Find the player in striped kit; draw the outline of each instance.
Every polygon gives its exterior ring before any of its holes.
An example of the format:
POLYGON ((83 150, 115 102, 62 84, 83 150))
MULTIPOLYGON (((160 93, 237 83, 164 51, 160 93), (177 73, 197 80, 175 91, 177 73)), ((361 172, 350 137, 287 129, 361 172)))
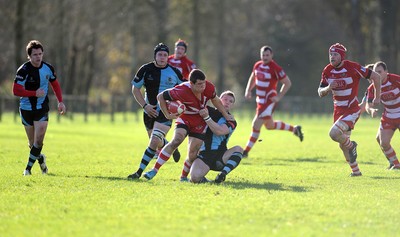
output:
POLYGON ((48 93, 50 84, 55 94, 58 101, 58 110, 61 115, 65 114, 66 110, 63 100, 61 88, 57 79, 57 75, 53 66, 43 60, 44 50, 43 46, 38 40, 31 40, 26 47, 26 52, 29 60, 19 67, 13 85, 13 95, 20 97, 20 105, 19 107, 21 119, 25 129, 29 144, 30 151, 27 165, 23 173, 24 177, 32 174, 31 169, 37 159, 43 174, 47 174, 48 170, 46 162, 46 156, 41 153, 49 119, 49 102, 48 93))
POLYGON ((187 48, 187 44, 184 40, 180 39, 175 43, 175 49, 174 54, 169 56, 168 59, 168 63, 172 66, 178 69, 179 69, 183 76, 183 78, 187 79, 189 78, 189 74, 192 70, 196 68, 196 66, 193 61, 192 61, 186 56, 187 48))
POLYGON ((331 139, 338 143, 344 155, 352 170, 351 176, 360 176, 362 175, 358 166, 357 160, 357 143, 350 140, 351 132, 361 113, 357 97, 360 78, 371 79, 376 88, 375 93, 372 103, 377 106, 380 102, 380 92, 381 80, 379 75, 371 70, 362 66, 359 64, 345 59, 347 49, 343 45, 336 43, 329 48, 329 57, 330 63, 324 69, 322 73, 320 84, 318 91, 319 96, 323 97, 332 91, 334 106, 334 123, 330 130, 329 135, 331 139))
POLYGON ((260 51, 260 56, 261 60, 255 63, 253 70, 249 78, 246 89, 245 94, 246 99, 250 99, 252 97, 251 92, 254 87, 256 88, 256 93, 257 111, 252 123, 252 131, 243 154, 243 157, 247 157, 249 152, 252 148, 260 135, 260 130, 263 124, 268 130, 281 130, 288 131, 299 137, 300 141, 303 141, 303 134, 301 130, 301 126, 294 126, 281 121, 275 121, 272 117, 273 112, 277 104, 287 92, 291 86, 291 81, 284 71, 273 59, 273 49, 269 46, 263 46, 260 51), (278 95, 277 91, 277 85, 279 81, 283 84, 278 95))
POLYGON ((158 156, 157 161, 152 170, 144 174, 145 179, 151 180, 157 173, 163 164, 168 161, 172 153, 184 140, 188 136, 188 156, 184 164, 181 177, 181 181, 188 181, 187 177, 193 162, 197 157, 198 152, 203 142, 207 126, 206 121, 200 116, 199 111, 206 108, 207 102, 211 101, 214 106, 223 114, 224 118, 230 121, 234 119, 225 109, 220 99, 216 94, 216 90, 214 85, 206 79, 206 75, 199 68, 191 71, 189 78, 189 82, 182 83, 174 88, 163 91, 157 97, 160 107, 166 118, 174 118, 177 116, 169 114, 166 103, 166 101, 174 101, 178 100, 185 104, 186 109, 176 120, 176 126, 172 140, 163 148, 158 156))
MULTIPOLYGON (((396 153, 391 145, 391 140, 393 136, 395 131, 400 128, 400 76, 395 74, 389 73, 387 67, 385 63, 381 61, 374 64, 374 71, 378 73, 381 77, 382 81, 381 90, 381 101, 383 105, 384 109, 376 138, 379 144, 381 149, 385 156, 388 160, 390 164, 388 169, 392 169, 399 170, 400 166, 396 153)), ((367 98, 366 111, 368 112, 374 109, 373 106, 374 91, 375 93, 374 85, 370 85, 367 90, 367 98)), ((373 116, 375 115, 372 113, 370 114, 373 116)))

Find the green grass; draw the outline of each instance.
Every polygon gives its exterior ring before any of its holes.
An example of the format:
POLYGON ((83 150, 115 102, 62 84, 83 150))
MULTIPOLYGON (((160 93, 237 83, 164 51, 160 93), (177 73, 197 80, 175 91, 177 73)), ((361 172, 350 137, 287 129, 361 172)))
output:
MULTIPOLYGON (((278 114, 274 117, 289 123, 303 125, 306 140, 301 144, 296 137, 287 132, 261 130, 260 141, 254 147, 250 154, 250 158, 244 159, 237 169, 228 175, 226 182, 221 185, 210 184, 198 185, 178 182, 183 163, 167 162, 153 180, 127 181, 126 176, 136 170, 148 140, 141 121, 136 122, 136 116, 129 114, 127 123, 120 114, 111 123, 108 117, 103 117, 100 122, 94 115, 86 124, 78 114, 73 121, 63 118, 58 124, 53 113, 47 132, 43 152, 48 156, 49 175, 43 177, 37 164, 33 167, 33 175, 29 177, 21 176, 27 162, 28 150, 24 129, 19 120, 15 122, 11 114, 6 114, 0 123, 0 158, 2 162, 0 169, 0 236, 213 236, 396 236, 398 232, 398 198, 400 173, 386 170, 387 162, 374 139, 380 120, 362 117, 359 121, 351 139, 358 141, 359 164, 364 176, 353 178, 347 177, 351 171, 337 145, 327 135, 332 122, 330 116, 298 117, 278 114)), ((239 126, 229 142, 231 146, 236 144, 245 145, 251 130, 251 115, 237 117, 239 126)), ((392 145, 397 151, 400 146, 396 133, 392 145)), ((186 141, 180 149, 182 154, 186 154, 186 141)), ((214 179, 217 172, 211 172, 207 178, 214 179)))

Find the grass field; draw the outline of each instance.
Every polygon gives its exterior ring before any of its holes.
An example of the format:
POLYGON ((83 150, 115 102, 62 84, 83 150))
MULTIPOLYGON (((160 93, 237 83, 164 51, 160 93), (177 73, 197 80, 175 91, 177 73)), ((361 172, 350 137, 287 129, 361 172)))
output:
MULTIPOLYGON (((362 117, 359 121, 351 139, 358 141, 358 159, 363 176, 354 178, 348 177, 351 171, 337 145, 327 136, 331 123, 331 116, 295 117, 276 115, 274 119, 280 119, 293 124, 302 124, 306 140, 300 144, 298 138, 287 132, 262 130, 259 142, 255 145, 248 158, 243 160, 239 167, 230 174, 223 185, 208 184, 198 185, 178 182, 183 163, 167 162, 153 180, 127 181, 126 176, 136 170, 148 140, 141 122, 135 121, 135 116, 130 115, 125 123, 120 115, 113 124, 105 117, 99 122, 96 117, 90 117, 87 124, 76 114, 74 121, 63 119, 58 124, 53 113, 47 132, 43 151, 48 157, 49 175, 41 175, 37 163, 33 168, 33 175, 28 177, 21 176, 27 162, 28 148, 24 130, 19 121, 15 122, 11 114, 6 114, 0 123, 0 156, 2 163, 0 167, 0 236, 221 236, 398 236, 399 172, 386 170, 387 162, 374 139, 380 120, 362 117)), ((239 126, 229 143, 245 145, 251 130, 251 115, 237 117, 239 126)), ((392 145, 399 152, 399 140, 396 133, 392 145)), ((211 172, 207 178, 214 179, 217 173, 211 172)), ((185 156, 186 143, 180 149, 185 156)))

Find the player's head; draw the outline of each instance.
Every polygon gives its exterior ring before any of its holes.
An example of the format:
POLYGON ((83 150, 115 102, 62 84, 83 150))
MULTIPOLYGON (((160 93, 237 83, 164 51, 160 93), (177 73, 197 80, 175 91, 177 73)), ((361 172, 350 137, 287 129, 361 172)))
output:
POLYGON ((226 110, 229 111, 233 106, 235 102, 235 94, 231 91, 227 90, 227 91, 222 92, 220 96, 221 101, 226 110))
POLYGON ((157 65, 161 67, 167 66, 166 65, 168 61, 169 51, 169 50, 168 46, 163 43, 159 43, 159 44, 155 46, 154 51, 154 59, 157 65))
POLYGON ((267 64, 272 60, 273 56, 273 51, 271 47, 267 45, 266 45, 262 47, 261 46, 260 53, 260 57, 264 64, 267 64))
POLYGON ((43 57, 43 46, 40 42, 36 40, 33 40, 29 42, 26 47, 26 51, 28 58, 34 66, 36 66, 40 65, 43 57))
POLYGON ((329 56, 330 64, 335 67, 341 66, 340 65, 343 60, 345 60, 347 50, 343 45, 339 43, 334 43, 336 44, 331 45, 329 49, 329 56))
POLYGON ((382 80, 386 81, 388 71, 386 63, 382 61, 379 61, 374 64, 373 71, 374 71, 380 75, 382 80))
POLYGON ((176 58, 180 58, 184 56, 187 51, 187 46, 188 46, 187 42, 183 41, 185 40, 180 39, 179 40, 175 42, 175 56, 176 58))
POLYGON ((206 86, 206 75, 199 69, 195 69, 191 71, 189 75, 189 79, 191 86, 192 90, 196 92, 203 92, 206 86))

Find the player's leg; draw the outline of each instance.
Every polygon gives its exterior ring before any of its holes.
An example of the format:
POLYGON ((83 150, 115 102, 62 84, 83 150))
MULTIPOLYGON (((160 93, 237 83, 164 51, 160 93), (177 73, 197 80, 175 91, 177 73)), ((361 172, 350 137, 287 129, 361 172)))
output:
POLYGON ((304 136, 301 129, 301 126, 297 125, 294 126, 290 124, 288 124, 282 121, 278 120, 273 120, 272 116, 268 116, 264 121, 264 126, 269 130, 279 130, 292 132, 295 136, 299 137, 300 141, 303 141, 304 136))
POLYGON ((184 140, 187 134, 187 129, 186 129, 182 127, 176 127, 172 140, 162 149, 153 168, 153 169, 146 173, 145 173, 144 177, 149 180, 153 178, 157 173, 163 164, 168 161, 171 156, 173 152, 184 140))
POLYGON ((380 147, 385 156, 393 166, 392 169, 400 169, 400 165, 395 151, 392 147, 391 144, 391 140, 394 134, 395 130, 391 129, 386 129, 382 128, 381 127, 379 136, 380 140, 380 147))
POLYGON ((339 147, 340 147, 345 157, 345 158, 352 170, 351 176, 361 176, 361 173, 359 169, 358 164, 356 160, 357 156, 357 150, 356 152, 357 143, 353 141, 350 140, 351 131, 350 127, 346 122, 341 120, 337 120, 333 125, 330 130, 329 135, 331 139, 339 143, 339 147))
POLYGON ((225 165, 222 170, 217 176, 215 180, 216 183, 220 183, 224 181, 229 173, 239 165, 242 158, 243 149, 239 146, 234 146, 226 151, 223 156, 222 158, 225 165))
POLYGON ((198 153, 202 144, 203 144, 203 134, 189 134, 188 143, 188 154, 187 158, 184 163, 181 176, 180 179, 182 181, 188 181, 187 177, 190 171, 192 164, 197 158, 198 153))
POLYGON ((252 131, 244 151, 243 153, 243 157, 247 157, 248 155, 248 154, 258 139, 260 134, 260 130, 264 122, 264 118, 258 116, 258 114, 256 114, 252 122, 252 131))
MULTIPOLYGON (((30 157, 35 158, 38 160, 42 173, 43 174, 47 174, 48 172, 47 164, 46 163, 45 156, 41 154, 41 152, 43 147, 43 143, 46 131, 47 131, 48 121, 34 121, 34 142, 30 152, 30 157)), ((43 120, 48 120, 47 113, 46 112, 45 119, 43 120)))
POLYGON ((154 124, 150 138, 148 146, 144 152, 138 170, 134 173, 128 176, 128 179, 135 179, 140 178, 143 172, 155 155, 157 148, 161 145, 159 144, 164 144, 165 136, 168 132, 170 128, 169 124, 163 124, 158 122, 154 122, 154 124))
MULTIPOLYGON (((381 128, 382 125, 381 124, 378 128, 378 130, 376 136, 376 140, 380 148, 381 148, 380 144, 381 144, 380 136, 380 132, 381 128)), ((386 154, 385 156, 389 163, 389 166, 386 168, 389 170, 393 167, 393 163, 386 157, 386 154)), ((381 149, 383 153, 385 152, 381 149)))
MULTIPOLYGON (((34 143, 34 126, 30 126, 28 125, 24 126, 26 134, 28 139, 30 151, 31 151, 34 143)), ((26 175, 30 175, 31 173, 31 169, 34 164, 36 161, 36 159, 32 158, 31 159, 31 155, 29 155, 27 165, 25 169, 23 174, 26 175)))
POLYGON ((210 168, 202 159, 198 158, 193 161, 190 172, 191 176, 190 180, 194 183, 201 183, 205 178, 210 169, 210 168))

